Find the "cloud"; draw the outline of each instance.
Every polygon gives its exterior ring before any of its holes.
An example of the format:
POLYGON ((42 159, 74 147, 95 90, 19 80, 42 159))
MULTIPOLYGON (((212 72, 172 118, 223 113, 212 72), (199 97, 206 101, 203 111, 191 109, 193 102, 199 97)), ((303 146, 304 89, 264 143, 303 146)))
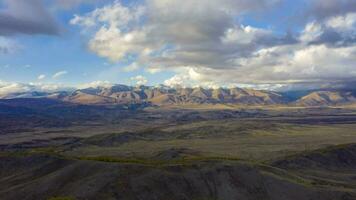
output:
POLYGON ((304 14, 306 18, 310 18, 319 20, 323 20, 327 18, 340 15, 344 15, 350 13, 356 12, 356 1, 352 0, 311 0, 306 3, 310 6, 306 9, 304 14))
POLYGON ((65 9, 71 9, 75 7, 79 6, 83 4, 94 4, 105 1, 106 0, 55 0, 56 5, 60 8, 65 9))
POLYGON ((46 78, 46 75, 42 74, 37 77, 38 80, 42 80, 46 78))
POLYGON ((129 80, 136 82, 135 84, 138 85, 146 85, 148 82, 147 78, 143 77, 145 76, 139 75, 134 77, 133 77, 129 80))
POLYGON ((9 54, 17 52, 21 48, 19 44, 13 40, 9 39, 5 37, 0 36, 0 55, 3 54, 9 54))
POLYGON ((327 19, 322 22, 313 21, 313 22, 307 24, 300 39, 304 42, 308 42, 311 44, 322 44, 338 46, 347 46, 354 45, 356 41, 356 13, 352 13, 344 15, 332 17, 327 19))
MULTIPOLYGON (((356 79, 355 62, 356 55, 355 36, 355 14, 352 1, 342 1, 339 6, 341 10, 346 9, 345 12, 329 9, 329 4, 335 4, 328 0, 324 10, 329 10, 327 16, 317 13, 309 18, 314 19, 306 24, 302 31, 286 32, 277 31, 271 28, 264 28, 241 24, 238 19, 245 15, 256 11, 260 12, 274 6, 279 1, 248 0, 227 0, 219 1, 197 0, 180 2, 171 0, 146 0, 144 4, 127 6, 123 5, 118 1, 83 15, 77 15, 71 20, 71 24, 80 26, 84 29, 91 29, 87 33, 93 33, 88 43, 88 48, 99 56, 107 58, 113 61, 125 61, 135 58, 134 63, 151 72, 170 70, 178 73, 164 83, 168 85, 182 84, 212 86, 239 84, 252 85, 310 83, 321 84, 346 81, 356 79), (347 10, 345 5, 351 6, 347 10)), ((310 4, 310 10, 319 5, 310 4)))
POLYGON ((69 73, 66 71, 58 71, 60 72, 56 72, 52 77, 53 79, 57 79, 69 73))
POLYGON ((55 21, 51 15, 46 8, 42 0, 3 0, 4 4, 4 8, 0 10, 0 35, 26 34, 37 34, 56 35, 60 33, 60 29, 55 21))
POLYGON ((356 13, 348 13, 350 14, 336 16, 332 17, 326 22, 327 26, 328 26, 337 30, 342 31, 350 31, 354 32, 356 28, 355 26, 356 20, 356 13))
POLYGON ((132 63, 129 65, 124 67, 123 70, 123 71, 128 72, 130 72, 138 70, 140 68, 138 64, 135 62, 133 63, 132 63))
POLYGON ((189 84, 190 78, 189 76, 181 74, 182 75, 175 75, 172 77, 166 80, 165 80, 163 84, 170 87, 187 86, 189 86, 186 84, 189 84))
POLYGON ((73 88, 64 86, 59 84, 53 84, 33 83, 26 83, 28 84, 23 83, 9 82, 1 81, 0 79, 0 98, 5 98, 9 96, 11 97, 11 94, 21 93, 34 92, 50 92, 65 91, 69 91, 73 90, 73 88))
POLYGON ((148 66, 150 67, 146 68, 146 71, 152 74, 156 74, 163 71, 164 70, 160 67, 148 66))
MULTIPOLYGON (((125 59, 128 56, 136 55, 141 58, 143 63, 148 59, 153 60, 163 54, 173 53, 181 58, 171 57, 175 60, 199 61, 196 56, 205 56, 212 59, 203 63, 198 62, 198 64, 205 64, 220 57, 222 53, 226 54, 226 50, 221 44, 221 39, 227 29, 232 27, 234 19, 230 12, 242 12, 249 9, 256 9, 268 4, 269 1, 246 1, 242 0, 238 1, 223 1, 226 3, 213 3, 210 1, 187 1, 183 3, 179 3, 176 1, 147 1, 147 6, 124 6, 118 1, 81 16, 77 15, 70 21, 71 24, 80 26, 85 29, 92 28, 96 31, 88 45, 89 49, 100 56, 108 58, 114 61, 125 59), (196 10, 196 5, 201 8, 196 10), (211 49, 208 53, 206 49, 211 49)), ((164 60, 168 62, 168 54, 164 60)))
POLYGON ((114 85, 115 84, 110 83, 112 82, 106 81, 93 81, 93 82, 82 84, 77 87, 80 89, 91 88, 106 87, 110 87, 114 85))
POLYGON ((139 43, 146 40, 145 32, 137 30, 123 32, 124 29, 128 29, 133 24, 137 24, 144 11, 143 11, 142 7, 129 8, 121 5, 120 1, 115 1, 115 3, 96 10, 84 16, 76 15, 70 22, 71 24, 80 26, 87 28, 96 27, 99 23, 99 28, 94 37, 89 44, 89 49, 101 56, 106 57, 114 61, 124 58, 127 54, 141 51, 141 47, 145 45, 139 43))
POLYGON ((30 91, 33 88, 28 85, 17 83, 11 83, 0 81, 0 97, 5 96, 11 93, 15 93, 26 92, 30 91))

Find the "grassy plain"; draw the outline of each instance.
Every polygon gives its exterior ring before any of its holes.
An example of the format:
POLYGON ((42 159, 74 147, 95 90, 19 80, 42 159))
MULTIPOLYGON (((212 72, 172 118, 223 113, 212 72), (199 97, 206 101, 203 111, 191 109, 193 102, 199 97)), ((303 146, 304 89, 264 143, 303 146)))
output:
POLYGON ((133 112, 129 112, 108 108, 103 115, 101 108, 93 108, 84 116, 81 109, 66 116, 55 112, 40 121, 31 121, 33 113, 24 119, 22 125, 0 123, 3 128, 0 137, 0 195, 5 199, 119 199, 170 199, 174 200, 191 199, 245 199, 298 200, 302 199, 323 200, 352 200, 356 198, 356 144, 356 111, 352 108, 327 108, 241 107, 217 106, 212 109, 205 107, 190 107, 151 108, 133 112), (53 122, 54 126, 47 126, 49 122, 53 122), (54 122, 62 122, 59 126, 54 122))

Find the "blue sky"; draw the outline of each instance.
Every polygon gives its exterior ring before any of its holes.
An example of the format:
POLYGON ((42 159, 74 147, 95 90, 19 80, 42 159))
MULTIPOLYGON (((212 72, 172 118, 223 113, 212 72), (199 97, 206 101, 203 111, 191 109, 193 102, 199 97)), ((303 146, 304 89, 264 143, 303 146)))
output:
MULTIPOLYGON (((126 72, 121 70, 129 63, 118 61, 114 62, 98 56, 87 49, 86 44, 86 37, 81 33, 79 28, 70 25, 69 21, 73 18, 74 14, 83 14, 103 5, 104 3, 96 4, 84 4, 69 10, 58 10, 53 13, 57 22, 61 27, 63 32, 58 35, 49 35, 41 34, 35 35, 17 34, 8 38, 15 40, 20 46, 16 52, 9 54, 0 54, 0 80, 10 82, 20 82, 24 83, 33 82, 38 82, 38 76, 43 75, 47 77, 40 82, 51 83, 61 83, 67 85, 76 85, 101 80, 109 81, 115 83, 136 84, 130 79, 141 74, 149 79, 149 83, 153 85, 158 84, 171 77, 173 73, 169 72, 163 72, 156 75, 149 73, 142 69, 131 72, 126 72), (54 74, 65 70, 68 74, 56 79, 51 78, 54 74)), ((51 8, 52 4, 47 4, 49 10, 51 8)), ((126 0, 120 2, 127 4, 126 0)))
MULTIPOLYGON (((0 59, 1 73, 1 80, 7 81, 26 82, 36 82, 39 75, 44 74, 47 78, 43 82, 64 83, 74 85, 81 83, 85 83, 98 80, 106 80, 119 83, 132 84, 129 78, 139 75, 144 75, 148 77, 153 76, 141 69, 133 72, 125 72, 120 70, 125 66, 126 62, 113 62, 99 56, 87 50, 85 42, 79 33, 67 26, 69 32, 62 36, 22 36, 17 38, 17 42, 21 44, 21 49, 15 53, 6 55, 1 55, 0 59), (54 80, 50 77, 61 71, 67 71, 68 73, 59 79, 54 80)), ((152 84, 156 84, 161 82, 168 78, 172 73, 161 73, 157 76, 152 77, 152 84)))
POLYGON ((150 85, 164 84, 169 85, 200 85, 210 87, 238 85, 259 86, 257 85, 283 86, 290 84, 347 84, 355 80, 356 74, 354 63, 356 53, 355 48, 356 4, 352 1, 315 0, 307 1, 276 0, 272 1, 262 0, 223 0, 218 3, 204 0, 195 0, 184 3, 175 0, 113 1, 107 0, 103 1, 57 0, 48 1, 34 0, 0 0, 1 4, 0 16, 13 17, 13 21, 0 21, 0 41, 0 67, 0 80, 4 82, 59 84, 74 86, 95 81, 106 81, 134 85, 139 80, 143 83, 150 85), (18 24, 27 25, 20 28, 16 23, 20 20, 24 20, 18 24), (93 24, 87 25, 88 20, 93 24), (330 60, 323 60, 325 56, 330 60))

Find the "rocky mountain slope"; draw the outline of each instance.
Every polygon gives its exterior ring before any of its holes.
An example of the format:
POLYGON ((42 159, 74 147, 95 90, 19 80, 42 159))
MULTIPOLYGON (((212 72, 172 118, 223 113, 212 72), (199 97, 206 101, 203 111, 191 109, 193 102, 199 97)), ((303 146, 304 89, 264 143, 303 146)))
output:
POLYGON ((143 86, 137 87, 133 87, 122 85, 116 85, 109 87, 102 87, 81 89, 73 92, 38 93, 33 92, 29 93, 10 94, 2 97, 6 99, 13 98, 27 98, 31 97, 35 98, 42 97, 60 100, 68 102, 83 104, 123 104, 146 103, 150 103, 156 105, 166 105, 189 104, 200 104, 207 103, 211 104, 218 103, 244 104, 253 105, 262 105, 279 104, 284 103, 283 97, 277 93, 269 91, 260 91, 248 89, 235 88, 227 89, 221 88, 217 89, 193 88, 178 88, 156 87, 149 87, 143 86))
MULTIPOLYGON (((46 92, 29 92, 8 94, 0 96, 0 99, 29 98, 48 98, 77 104, 96 105, 109 105, 132 104, 149 104, 158 106, 167 105, 205 104, 226 104, 249 105, 293 105, 310 107, 311 106, 327 106, 352 104, 356 103, 356 94, 351 91, 330 91, 326 90, 322 91, 314 91, 310 92, 305 95, 292 100, 289 95, 297 96, 292 92, 286 93, 279 93, 272 91, 235 88, 226 88, 208 89, 199 87, 193 88, 171 88, 163 86, 155 87, 142 86, 136 87, 121 85, 114 85, 109 87, 100 87, 80 89, 73 91, 54 92, 50 93, 46 92)), ((295 94, 300 94, 300 92, 296 92, 295 94)))
POLYGON ((356 103, 356 96, 352 92, 336 91, 316 91, 318 92, 313 92, 301 98, 295 102, 299 105, 304 106, 315 106, 330 105, 334 105, 347 104, 356 103))

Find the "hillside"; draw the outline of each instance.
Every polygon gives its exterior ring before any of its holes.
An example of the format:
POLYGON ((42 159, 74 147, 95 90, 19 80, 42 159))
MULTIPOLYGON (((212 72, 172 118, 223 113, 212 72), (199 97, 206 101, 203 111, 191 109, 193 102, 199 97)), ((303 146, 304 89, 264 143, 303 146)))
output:
POLYGON ((313 92, 297 100, 297 105, 306 106, 317 106, 334 105, 347 104, 356 103, 356 99, 355 95, 351 92, 335 91, 316 91, 318 92, 313 92))
POLYGON ((356 97, 354 91, 344 91, 330 90, 303 92, 299 91, 293 92, 286 92, 280 93, 273 91, 238 88, 225 88, 209 89, 200 87, 192 88, 173 88, 162 86, 155 87, 143 86, 135 87, 123 85, 115 85, 104 87, 100 86, 93 88, 86 88, 73 91, 45 92, 36 92, 36 91, 20 93, 11 93, 0 96, 0 99, 35 98, 47 98, 71 103, 91 105, 118 105, 141 104, 148 104, 157 106, 176 105, 222 104, 262 106, 267 105, 277 105, 300 106, 308 107, 323 106, 329 106, 348 105, 356 103, 356 97))
POLYGON ((30 156, 0 156, 0 170, 2 178, 0 182, 0 194, 3 200, 22 199, 26 200, 39 199, 48 199, 56 197, 75 199, 143 199, 147 200, 154 199, 186 200, 191 199, 228 199, 257 200, 264 199, 283 200, 287 199, 294 200, 306 199, 315 200, 321 199, 326 200, 351 199, 355 198, 355 192, 348 192, 336 187, 325 188, 318 186, 309 185, 308 180, 304 180, 296 176, 290 175, 286 172, 268 167, 252 165, 237 161, 221 160, 184 161, 180 164, 138 164, 128 161, 99 161, 58 158, 54 156, 42 155, 34 155, 30 156))
POLYGON ((82 104, 95 104, 99 105, 108 104, 117 104, 150 103, 154 105, 171 105, 194 104, 236 104, 259 105, 268 105, 285 103, 283 97, 275 92, 236 88, 227 89, 221 88, 216 89, 194 88, 178 88, 156 87, 146 87, 148 86, 133 87, 122 85, 116 85, 109 87, 101 87, 80 89, 73 92, 36 93, 38 92, 24 93, 15 93, 2 96, 3 99, 26 98, 48 98, 55 99, 67 102, 82 104))

